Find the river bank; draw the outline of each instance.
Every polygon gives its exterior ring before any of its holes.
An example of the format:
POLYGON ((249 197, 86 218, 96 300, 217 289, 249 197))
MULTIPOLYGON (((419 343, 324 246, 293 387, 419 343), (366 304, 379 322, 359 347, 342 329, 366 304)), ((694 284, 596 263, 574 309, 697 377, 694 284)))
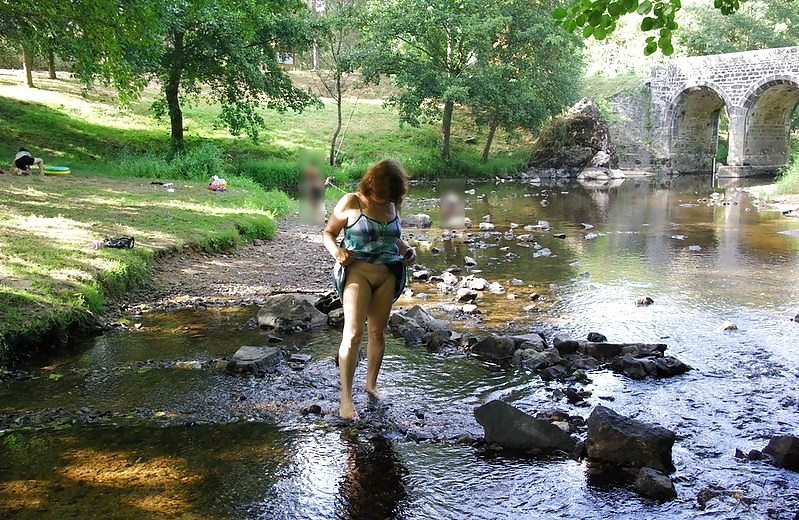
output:
POLYGON ((4 223, 0 247, 0 364, 29 358, 46 351, 57 351, 72 337, 89 327, 110 302, 124 300, 132 291, 147 286, 155 263, 161 259, 185 252, 224 253, 246 243, 271 238, 276 232, 274 218, 293 209, 292 201, 282 192, 268 192, 251 181, 240 179, 225 193, 211 192, 204 187, 175 181, 168 184, 141 179, 122 179, 71 175, 66 177, 0 176, 0 220, 4 223), (89 243, 119 236, 134 237, 136 246, 126 249, 84 247, 89 243))

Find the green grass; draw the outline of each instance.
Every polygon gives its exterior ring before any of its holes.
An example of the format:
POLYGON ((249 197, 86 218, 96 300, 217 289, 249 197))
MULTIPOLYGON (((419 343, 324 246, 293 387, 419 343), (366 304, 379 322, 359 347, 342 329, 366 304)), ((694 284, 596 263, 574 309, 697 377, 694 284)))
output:
MULTIPOLYGON (((100 89, 84 92, 80 84, 69 79, 49 80, 42 73, 36 76, 36 90, 23 86, 21 72, 0 70, 0 118, 4 123, 4 138, 0 144, 0 157, 12 157, 18 146, 25 146, 49 164, 66 164, 74 171, 111 176, 173 177, 200 180, 211 174, 248 176, 268 188, 292 189, 298 183, 301 157, 310 154, 325 158, 335 125, 335 105, 327 104, 321 109, 309 109, 301 113, 264 111, 265 126, 256 143, 246 136, 233 136, 216 125, 219 108, 202 98, 184 108, 187 149, 194 155, 175 167, 170 159, 168 122, 153 119, 149 107, 159 94, 155 87, 145 90, 141 99, 128 108, 119 108, 111 92, 100 89), (203 163, 195 160, 212 155, 214 159, 203 163), (208 155, 211 148, 219 153, 208 155)), ((436 123, 418 127, 400 126, 395 110, 384 108, 381 100, 365 97, 389 93, 391 88, 371 88, 350 93, 356 98, 345 102, 343 137, 338 156, 339 168, 325 172, 341 179, 356 180, 369 164, 388 156, 401 159, 412 176, 423 177, 494 175, 513 172, 527 165, 530 138, 512 140, 503 132, 498 132, 488 164, 479 162, 487 131, 476 124, 465 110, 457 110, 453 124, 451 161, 444 161, 439 157, 440 129, 436 123)), ((297 75, 300 84, 312 84, 308 77, 297 75)))
MULTIPOLYGON (((62 72, 58 80, 49 80, 43 72, 34 75, 37 88, 28 88, 20 71, 0 70, 0 168, 7 168, 19 146, 25 146, 49 165, 69 165, 73 173, 70 177, 0 177, 0 359, 0 363, 34 353, 33 345, 59 344, 70 329, 86 322, 109 300, 146 282, 158 251, 189 246, 213 252, 227 250, 247 240, 272 236, 275 230, 272 217, 294 207, 287 195, 266 189, 296 190, 303 160, 325 158, 335 123, 335 105, 295 113, 262 112, 267 124, 256 142, 245 136, 234 136, 216 125, 219 109, 202 97, 184 108, 187 151, 174 156, 169 151, 169 122, 154 119, 149 108, 158 95, 156 87, 146 89, 141 99, 129 107, 119 107, 112 91, 101 88, 88 90, 62 72), (134 235, 138 246, 131 251, 81 248, 91 240, 120 235, 134 235), (231 191, 221 194, 204 189, 212 174, 226 177, 231 191), (151 179, 176 183, 174 194, 150 184, 151 179)), ((355 91, 344 107, 345 125, 336 169, 325 167, 323 174, 335 176, 338 186, 357 180, 371 163, 385 157, 397 157, 415 177, 487 176, 512 173, 527 164, 530 138, 513 140, 498 131, 490 161, 482 164, 480 157, 486 134, 463 109, 456 112, 452 136, 452 160, 444 161, 439 157, 440 135, 439 125, 399 126, 396 112, 383 107, 381 99, 394 91, 390 84, 355 91)), ((297 74, 298 85, 312 86, 314 78, 297 74)))
POLYGON ((777 194, 799 194, 799 134, 795 133, 791 139, 791 158, 789 164, 783 168, 775 182, 777 186, 776 191, 777 194))
POLYGON ((176 248, 192 247, 211 252, 226 251, 255 238, 271 238, 276 230, 273 217, 293 209, 294 204, 283 192, 268 192, 252 181, 237 179, 236 186, 223 193, 210 192, 202 185, 193 186, 175 179, 175 193, 144 179, 128 179, 93 177, 77 174, 67 177, 0 177, 0 276, 0 362, 33 354, 31 347, 64 335, 73 327, 81 325, 102 309, 104 302, 147 282, 154 258, 158 253, 176 248), (81 246, 95 239, 129 234, 136 238, 136 247, 130 250, 105 249, 95 250, 81 246))

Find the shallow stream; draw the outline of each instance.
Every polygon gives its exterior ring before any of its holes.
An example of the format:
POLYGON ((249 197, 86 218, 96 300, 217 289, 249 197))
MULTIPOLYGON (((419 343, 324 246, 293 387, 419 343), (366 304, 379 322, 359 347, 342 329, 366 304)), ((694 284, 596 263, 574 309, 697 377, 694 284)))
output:
MULTIPOLYGON (((479 276, 505 284, 508 292, 478 302, 483 315, 453 318, 453 327, 461 330, 566 333, 578 339, 595 330, 618 342, 666 342, 669 352, 695 369, 672 379, 635 381, 608 371, 591 372, 589 406, 571 406, 560 391, 562 384, 455 352, 435 353, 391 339, 381 378, 387 401, 370 404, 360 392, 355 402, 366 420, 356 427, 342 427, 336 419, 338 374, 331 358, 341 336, 336 330, 286 338, 286 351, 313 355, 312 361, 301 371, 286 369, 263 379, 236 378, 214 368, 216 359, 230 356, 240 345, 265 343, 266 335, 252 324, 257 308, 201 307, 129 317, 131 328, 74 343, 69 354, 23 371, 0 385, 0 518, 249 518, 279 519, 708 518, 793 518, 799 511, 799 474, 735 457, 735 450, 762 449, 773 434, 799 434, 799 324, 790 320, 799 312, 799 236, 799 221, 756 208, 744 192, 714 188, 709 178, 687 177, 671 179, 628 179, 614 187, 540 186, 512 183, 476 185, 464 202, 475 227, 489 214, 499 234, 474 233, 474 244, 440 240, 440 228, 414 232, 420 251, 419 262, 437 272, 473 256, 479 276), (512 457, 456 440, 483 435, 471 412, 476 406, 497 397, 531 413, 556 407, 585 418, 597 403, 677 432, 674 454, 677 500, 660 505, 637 496, 627 483, 610 483, 590 477, 585 461, 512 457), (531 241, 519 241, 524 226, 546 220, 552 231, 535 230, 531 241), (704 200, 715 190, 730 204, 708 206, 704 200), (650 295, 655 304, 637 308, 635 301, 650 295), (725 321, 736 323, 738 330, 722 331, 725 321), (305 413, 315 403, 323 413, 305 413), (553 254, 534 257, 544 247, 553 254)), ((433 212, 439 192, 432 187, 414 187, 408 211, 433 212)), ((448 303, 431 285, 416 281, 413 291, 430 295, 427 300, 402 298, 397 305, 448 303)), ((356 385, 363 386, 365 362, 356 373, 356 385)))

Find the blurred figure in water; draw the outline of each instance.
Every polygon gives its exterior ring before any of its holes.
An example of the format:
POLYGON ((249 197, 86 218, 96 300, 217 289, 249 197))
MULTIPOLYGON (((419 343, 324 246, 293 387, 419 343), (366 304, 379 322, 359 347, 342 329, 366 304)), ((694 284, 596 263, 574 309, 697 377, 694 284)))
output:
POLYGON ((325 196, 326 181, 323 179, 319 165, 314 161, 307 161, 301 168, 301 193, 303 200, 301 211, 304 222, 316 225, 324 225, 326 217, 325 196))
POLYGON ((463 195, 465 184, 462 179, 443 179, 440 185, 441 192, 440 201, 441 227, 447 229, 462 229, 464 226, 465 210, 464 206, 463 195))

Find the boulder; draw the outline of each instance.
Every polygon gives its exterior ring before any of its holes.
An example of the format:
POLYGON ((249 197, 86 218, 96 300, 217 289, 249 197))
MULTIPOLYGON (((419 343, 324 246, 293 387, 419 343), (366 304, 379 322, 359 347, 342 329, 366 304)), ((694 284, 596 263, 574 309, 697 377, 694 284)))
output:
POLYGON ((622 364, 621 371, 626 375, 632 379, 643 379, 648 376, 653 377, 657 375, 657 369, 654 361, 647 358, 635 358, 629 353, 622 356, 622 364))
POLYGON ((772 456, 779 467, 799 472, 799 438, 792 435, 787 435, 783 436, 777 436, 772 438, 767 446, 763 451, 772 456))
POLYGON ((595 342, 599 343, 603 342, 607 342, 607 337, 600 333, 594 332, 590 332, 587 337, 587 341, 591 342, 595 342))
POLYGON ((648 467, 662 471, 670 472, 674 470, 671 455, 675 437, 674 432, 662 427, 647 424, 618 414, 605 406, 597 406, 588 418, 588 432, 586 443, 587 457, 623 466, 648 467))
POLYGON ((611 140, 609 127, 596 104, 585 97, 563 114, 555 118, 544 129, 534 144, 530 166, 537 168, 580 169, 590 166, 594 159, 604 167, 616 167, 618 163, 611 140), (606 154, 608 159, 602 160, 603 156, 596 157, 600 151, 606 154))
POLYGON ((257 375, 275 371, 282 359, 282 352, 278 347, 262 346, 241 346, 228 362, 227 367, 228 371, 236 373, 247 373, 257 375))
POLYGON ((314 307, 321 312, 328 315, 333 310, 342 308, 342 303, 336 291, 329 291, 317 299, 314 303, 314 307))
POLYGON ((425 214, 411 214, 401 218, 401 226, 408 228, 430 228, 432 225, 432 220, 430 216, 425 214))
POLYGON ((456 297, 458 301, 464 303, 471 302, 478 298, 479 294, 477 291, 467 288, 459 288, 456 292, 456 297))
POLYGON ((640 495, 647 498, 658 501, 667 501, 676 498, 677 494, 672 481, 668 476, 661 472, 647 467, 641 468, 635 481, 635 488, 640 495))
POLYGON ((546 348, 546 344, 543 338, 538 333, 533 333, 524 335, 512 336, 512 337, 518 349, 533 349, 542 351, 546 348))
POLYGON ((257 319, 260 327, 266 329, 273 329, 283 332, 292 332, 312 329, 324 326, 328 317, 314 306, 317 298, 313 296, 300 294, 280 294, 266 298, 263 305, 259 311, 257 319))
POLYGON ((547 381, 564 380, 570 375, 566 367, 560 364, 556 364, 537 371, 542 380, 547 381))
POLYGON ((496 444, 507 448, 521 450, 539 450, 550 451, 557 450, 569 453, 574 449, 575 442, 569 435, 560 428, 543 419, 537 419, 512 406, 498 400, 494 400, 474 410, 475 417, 485 430, 485 442, 492 444, 496 444))
POLYGON ((691 367, 676 358, 669 356, 654 359, 654 363, 657 372, 657 376, 662 378, 676 376, 684 373, 691 369, 691 367))
POLYGON ((621 355, 623 347, 623 344, 602 343, 588 342, 586 345, 586 354, 593 357, 602 358, 615 357, 621 355))
POLYGON ((553 344, 560 354, 563 355, 573 354, 576 353, 579 347, 579 343, 567 336, 562 334, 556 334, 553 339, 553 344))
POLYGON ((515 343, 512 337, 504 336, 488 336, 481 339, 471 347, 471 352, 486 357, 497 360, 506 360, 512 358, 516 349, 515 343))
POLYGON ((521 349, 515 351, 513 355, 513 365, 526 368, 533 370, 541 369, 549 365, 548 357, 544 352, 533 349, 521 349))
POLYGON ((343 327, 344 321, 344 313, 343 309, 339 308, 340 309, 335 309, 329 312, 327 316, 327 323, 329 327, 334 328, 339 328, 343 327))

